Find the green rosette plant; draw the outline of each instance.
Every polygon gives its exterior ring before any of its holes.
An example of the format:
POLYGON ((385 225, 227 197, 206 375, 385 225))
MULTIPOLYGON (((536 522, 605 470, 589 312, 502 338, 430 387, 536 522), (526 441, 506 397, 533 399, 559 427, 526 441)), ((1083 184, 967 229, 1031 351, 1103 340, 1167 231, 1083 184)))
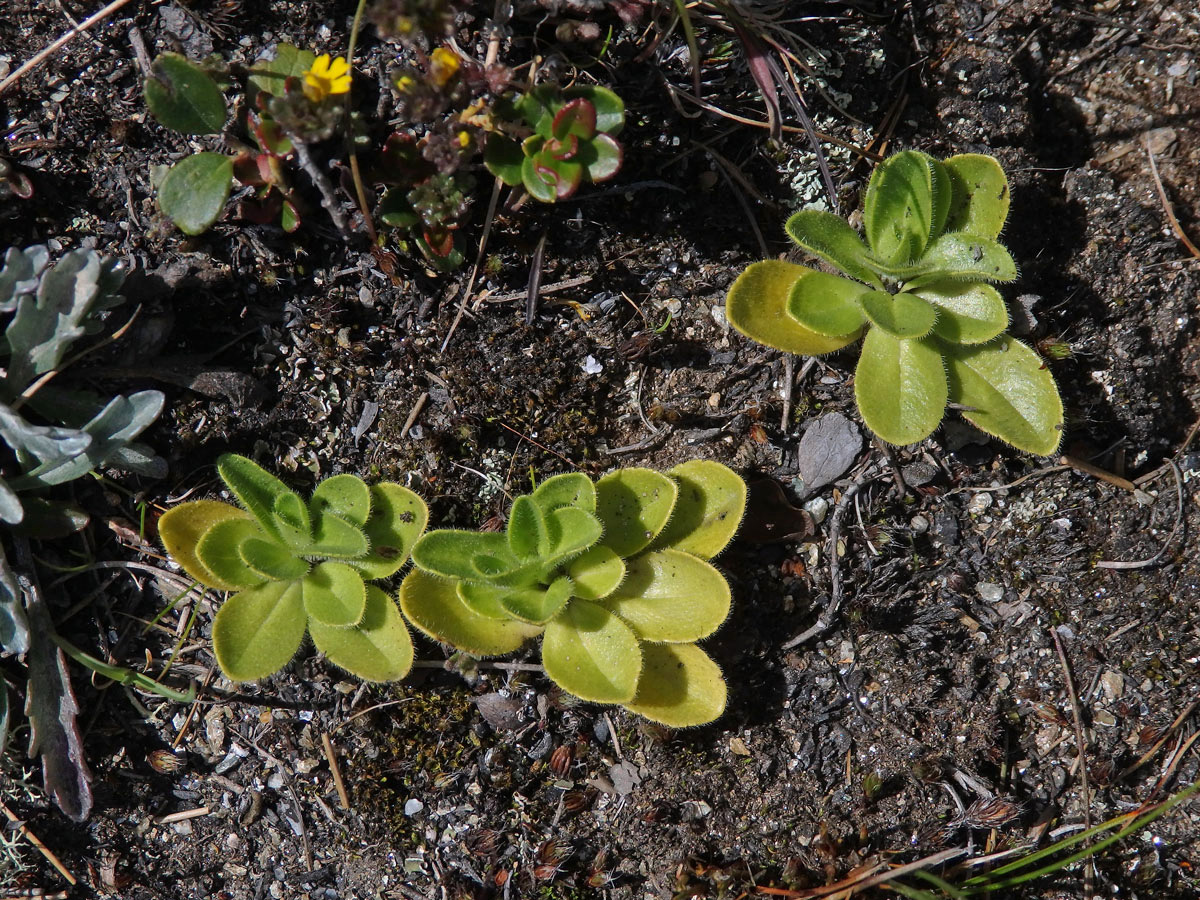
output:
POLYGON ((547 675, 564 690, 587 701, 620 705, 647 718, 676 728, 703 724, 718 718, 726 704, 726 687, 718 665, 696 644, 723 624, 731 605, 731 590, 723 575, 710 562, 732 539, 745 509, 746 486, 740 477, 718 462, 691 460, 665 474, 642 468, 621 469, 594 481, 580 473, 557 475, 514 501, 505 532, 430 531, 413 548, 414 567, 400 586, 400 606, 411 623, 429 636, 476 657, 497 656, 517 651, 526 641, 540 636, 542 661, 547 675))
POLYGON ((522 184, 531 196, 540 201, 550 203, 571 197, 583 181, 601 182, 614 176, 621 166, 623 151, 615 136, 624 125, 624 104, 616 93, 598 86, 578 86, 564 90, 552 85, 540 85, 515 99, 496 103, 497 121, 523 121, 533 132, 519 142, 499 131, 489 133, 484 152, 484 164, 491 173, 510 186, 522 184))
POLYGON ((308 503, 271 474, 244 457, 226 453, 218 461, 219 474, 242 507, 213 500, 192 501, 173 508, 160 518, 159 533, 166 550, 198 583, 233 593, 219 608, 212 631, 215 654, 222 671, 234 681, 253 681, 275 673, 295 655, 306 633, 332 663, 367 681, 394 681, 406 676, 414 658, 411 637, 393 600, 371 581, 392 576, 403 566, 427 522, 427 507, 415 493, 393 482, 369 486, 354 475, 335 475, 317 485, 308 503))
POLYGON ((1008 215, 1010 199, 1007 177, 994 157, 966 153, 940 161, 914 150, 891 156, 873 171, 862 210, 865 239, 845 220, 829 212, 805 208, 786 221, 787 233, 800 247, 844 273, 837 275, 777 259, 752 264, 736 280, 728 292, 726 316, 735 329, 766 346, 804 355, 823 355, 863 339, 855 380, 855 397, 865 424, 883 440, 898 445, 916 443, 931 434, 952 404, 975 426, 1027 453, 1051 455, 1062 440, 1063 406, 1053 378, 1034 349, 1008 335, 1009 311, 993 283, 1014 281, 1018 268, 998 239, 1008 215))

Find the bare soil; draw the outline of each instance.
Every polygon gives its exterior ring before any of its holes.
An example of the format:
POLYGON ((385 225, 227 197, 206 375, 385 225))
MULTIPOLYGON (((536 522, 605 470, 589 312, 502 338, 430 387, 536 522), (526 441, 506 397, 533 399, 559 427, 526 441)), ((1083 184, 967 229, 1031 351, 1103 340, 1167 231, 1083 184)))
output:
MULTIPOLYGON (((734 585, 735 613, 707 646, 728 676, 730 708, 715 725, 676 733, 562 696, 537 672, 475 668, 418 638, 419 669, 399 686, 362 687, 307 649, 281 674, 257 686, 225 683, 209 650, 212 603, 205 601, 171 671, 206 686, 194 709, 75 676, 97 803, 87 823, 71 823, 23 779, 19 750, 8 769, 4 800, 80 882, 72 887, 26 843, 8 884, 87 898, 659 898, 755 896, 756 888, 831 884, 869 861, 905 862, 953 846, 977 853, 1024 844, 1061 825, 1102 821, 1195 781, 1196 753, 1171 756, 1194 731, 1200 660, 1200 445, 1190 446, 1200 382, 1200 265, 1171 225, 1200 240, 1200 14, 1188 0, 957 2, 787 4, 793 32, 816 48, 805 98, 819 128, 863 147, 896 109, 889 149, 994 153, 1009 171, 1015 201, 1005 236, 1022 275, 1005 293, 1037 345, 1067 344, 1070 357, 1049 360, 1069 412, 1064 452, 1138 484, 1139 493, 1066 465, 1020 456, 955 422, 891 459, 867 441, 853 468, 814 495, 834 507, 852 482, 836 546, 845 602, 831 629, 796 649, 782 646, 813 623, 831 598, 830 523, 785 529, 779 505, 756 499, 749 521, 800 533, 775 543, 736 542, 719 561, 734 585), (157 772, 150 754, 178 745, 177 771, 157 772), (349 806, 338 796, 323 738, 334 747, 349 806)), ((149 173, 188 149, 146 115, 135 47, 253 57, 281 40, 336 53, 345 46, 353 3, 199 0, 186 6, 134 0, 0 96, 6 126, 0 150, 33 179, 35 197, 0 204, 0 246, 96 247, 133 267, 126 294, 143 308, 131 332, 83 375, 118 388, 153 384, 169 392, 168 411, 146 437, 172 464, 167 481, 79 488, 97 523, 83 544, 45 546, 45 561, 162 560, 109 522, 137 523, 139 500, 159 507, 217 491, 213 460, 231 450, 277 467, 299 489, 338 471, 403 481, 427 497, 435 521, 477 527, 547 474, 714 457, 752 478, 774 478, 799 506, 797 440, 822 414, 853 413, 852 353, 800 367, 728 330, 722 314, 725 288, 762 251, 746 216, 752 216, 772 255, 788 252, 781 221, 820 192, 807 142, 790 131, 774 146, 762 130, 671 102, 667 88, 690 90, 686 48, 677 29, 643 62, 651 37, 600 10, 615 35, 602 72, 629 105, 625 166, 616 179, 550 208, 529 204, 498 217, 478 282, 464 301, 467 273, 438 277, 404 257, 390 274, 366 248, 343 242, 317 207, 297 235, 225 219, 202 238, 183 239, 156 212, 149 173), (525 324, 530 256, 546 235, 542 299, 525 324)), ((193 611, 190 602, 143 630, 175 591, 145 573, 85 570, 56 588, 60 611, 94 600, 59 626, 80 647, 158 673, 193 611)), ((1078 866, 1021 896, 1184 898, 1200 896, 1200 807, 1190 803, 1102 855, 1089 881, 1078 866)), ((0 14, 0 72, 16 68, 94 6, 9 0, 0 14)), ((702 28, 706 100, 747 118, 765 118, 741 53, 702 28)), ((520 8, 507 62, 545 51, 558 14, 520 8)), ((868 167, 827 144, 843 208, 855 209, 868 167)), ((395 53, 366 29, 358 64, 368 84, 395 53)), ((463 23, 460 46, 480 54, 483 12, 463 23)), ((482 191, 468 235, 478 241, 488 200, 482 191)), ((19 662, 1 663, 15 688, 24 682, 19 662)))

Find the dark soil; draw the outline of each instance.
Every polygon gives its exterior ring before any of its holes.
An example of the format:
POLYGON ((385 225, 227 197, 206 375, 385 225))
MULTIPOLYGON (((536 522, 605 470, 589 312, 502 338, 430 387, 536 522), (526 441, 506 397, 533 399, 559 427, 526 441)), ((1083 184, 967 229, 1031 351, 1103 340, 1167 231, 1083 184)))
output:
MULTIPOLYGON (((792 651, 782 646, 813 623, 831 596, 828 529, 770 544, 736 542, 719 561, 734 585, 735 613, 708 645, 731 685, 728 713, 709 727, 675 733, 559 695, 540 674, 464 666, 418 639, 423 668, 397 687, 362 687, 308 650, 266 684, 234 687, 219 676, 207 637, 213 609, 207 600, 171 671, 207 685, 195 710, 75 675, 97 804, 89 821, 74 825, 24 779, 17 749, 3 798, 79 881, 67 897, 180 898, 740 897, 763 887, 829 884, 868 862, 907 862, 953 846, 977 853, 1030 843, 1063 824, 1103 821, 1193 782, 1196 754, 1171 755, 1197 726, 1189 715, 1200 684, 1200 446, 1189 447, 1200 380, 1200 265, 1167 221, 1200 240, 1200 15, 1189 1, 940 3, 788 3, 792 30, 816 48, 806 100, 819 128, 864 147, 899 107, 889 149, 993 153, 1009 171, 1015 201, 1005 236, 1022 274, 1005 296, 1033 316, 1028 341, 1071 348, 1051 365, 1069 411, 1064 451, 1139 483, 1141 494, 1050 460, 1027 459, 954 422, 894 458, 914 486, 904 498, 880 449, 866 445, 856 467, 816 495, 832 504, 858 478, 839 536, 844 603, 832 629, 792 651), (335 747, 350 807, 336 793, 323 736, 335 747), (178 743, 178 771, 156 772, 149 756, 178 743), (1081 785, 1074 713, 1081 717, 1090 790, 1081 785), (1073 708, 1055 634, 1068 658, 1078 702, 1073 708), (1158 196, 1148 146, 1166 193, 1158 196)), ((118 389, 155 385, 169 392, 168 411, 146 437, 172 464, 166 482, 78 489, 96 521, 85 549, 96 559, 162 561, 106 523, 218 490, 212 461, 227 450, 258 458, 300 488, 337 471, 402 481, 426 496, 435 521, 477 527, 547 474, 709 457, 798 491, 798 436, 824 413, 854 414, 850 353, 804 368, 784 405, 785 360, 726 328, 724 290, 762 252, 746 217, 752 213, 773 255, 787 252, 781 220, 821 191, 807 142, 791 131, 775 146, 765 132, 710 113, 686 119, 669 100, 667 84, 689 91, 687 52, 677 29, 641 62, 652 36, 601 13, 616 35, 601 75, 627 100, 626 165, 616 179, 549 208, 530 204, 498 216, 481 274, 455 328, 467 275, 435 276, 405 257, 389 275, 376 255, 341 240, 318 206, 298 234, 225 220, 201 238, 183 239, 156 212, 149 175, 188 149, 146 115, 134 46, 253 57, 281 39, 335 53, 345 46, 353 3, 206 0, 180 6, 135 0, 55 54, 4 96, 1 151, 33 179, 35 197, 0 204, 0 246, 95 247, 134 268, 125 293, 143 309, 130 334, 82 374, 118 389), (542 299, 526 325, 528 263, 540 236, 547 236, 542 299)), ((142 573, 82 572, 56 588, 61 611, 96 597, 59 628, 88 651, 159 673, 193 611, 190 603, 143 630, 176 591, 142 573)), ((1200 808, 1190 803, 1100 855, 1095 873, 1077 867, 1027 890, 1030 897, 1198 897, 1200 808)), ((0 75, 17 67, 96 5, 9 0, 0 14, 0 75)), ((721 33, 703 29, 705 97, 729 113, 764 118, 741 52, 720 53, 721 33)), ((21 838, 4 889, 66 889, 64 880, 21 838)), ((854 209, 869 168, 827 144, 843 208, 854 209)), ((514 65, 529 60, 537 14, 527 10, 501 56, 514 65)), ((368 85, 395 53, 365 30, 358 65, 368 85)), ((460 46, 480 53, 483 15, 464 24, 460 46)), ((467 235, 478 241, 488 200, 482 190, 467 235)), ((79 547, 62 545, 39 555, 65 565, 79 547)), ((18 661, 3 661, 13 687, 24 683, 18 661)))

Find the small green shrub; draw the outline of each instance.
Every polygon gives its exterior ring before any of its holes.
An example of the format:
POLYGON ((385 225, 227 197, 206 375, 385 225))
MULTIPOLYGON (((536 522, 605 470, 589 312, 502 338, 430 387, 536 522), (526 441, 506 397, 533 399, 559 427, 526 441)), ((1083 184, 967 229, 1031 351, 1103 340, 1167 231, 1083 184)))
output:
POLYGON ((992 283, 1014 281, 1018 272, 1009 252, 997 241, 1009 211, 1009 185, 1000 164, 990 156, 968 153, 940 161, 922 153, 906 150, 881 163, 873 173, 863 205, 864 240, 847 221, 829 212, 805 209, 789 218, 785 230, 800 247, 844 273, 837 275, 775 259, 750 265, 729 288, 726 313, 731 326, 766 346, 804 355, 824 355, 864 338, 855 378, 855 395, 864 423, 882 439, 898 446, 923 440, 939 425, 950 403, 978 428, 1026 452, 1045 455, 1055 452, 1062 438, 1063 408, 1054 380, 1034 350, 1005 333, 1009 323, 1006 305, 992 283))
MULTIPOLYGON (((274 220, 288 233, 301 225, 302 205, 292 189, 288 169, 297 152, 296 144, 321 141, 331 137, 341 122, 344 111, 343 100, 351 81, 346 61, 281 43, 273 56, 237 73, 243 77, 247 102, 237 109, 238 143, 249 142, 233 156, 208 150, 185 157, 168 170, 157 187, 160 209, 186 234, 199 234, 211 227, 223 211, 235 180, 254 189, 254 197, 239 204, 239 216, 261 224, 274 220)), ((234 74, 216 59, 201 65, 175 53, 164 53, 154 61, 151 74, 143 86, 148 109, 161 124, 185 135, 212 135, 224 133, 230 112, 218 79, 225 81, 234 74)))
POLYGON ((399 597, 404 614, 421 632, 474 656, 494 656, 515 652, 529 639, 542 636, 542 662, 548 676, 566 691, 588 701, 617 704, 648 718, 677 728, 713 721, 725 708, 726 688, 718 666, 695 643, 717 630, 729 613, 731 597, 727 581, 709 561, 729 543, 745 510, 746 486, 734 472, 713 461, 691 461, 664 474, 641 468, 621 469, 594 482, 582 473, 559 475, 514 501, 505 533, 432 530, 413 547, 414 569, 404 578, 399 597))
POLYGON ((194 579, 212 588, 234 592, 220 607, 213 625, 214 650, 222 670, 234 681, 258 680, 276 672, 295 655, 307 630, 317 648, 336 665, 367 681, 393 681, 406 676, 413 660, 412 640, 393 601, 378 587, 367 582, 391 576, 403 566, 428 517, 425 505, 417 495, 398 484, 382 483, 369 487, 354 475, 337 475, 320 482, 308 503, 257 464, 241 456, 226 453, 218 461, 218 472, 243 508, 212 500, 192 501, 171 509, 159 521, 159 534, 168 552, 194 579))
POLYGON ((553 202, 571 197, 583 181, 600 182, 612 178, 622 163, 622 148, 614 137, 624 125, 624 104, 613 91, 597 86, 577 86, 564 91, 552 85, 541 85, 496 107, 499 119, 524 123, 533 132, 519 142, 498 130, 488 136, 484 159, 487 169, 510 186, 522 184, 531 196, 543 202, 553 202))

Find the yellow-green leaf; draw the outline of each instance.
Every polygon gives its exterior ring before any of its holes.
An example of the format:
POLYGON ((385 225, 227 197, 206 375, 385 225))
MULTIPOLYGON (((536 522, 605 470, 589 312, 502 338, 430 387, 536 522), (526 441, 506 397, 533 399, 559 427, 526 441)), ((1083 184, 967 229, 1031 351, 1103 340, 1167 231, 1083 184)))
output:
POLYGON ((411 636, 394 601, 378 587, 368 585, 364 615, 356 626, 348 628, 326 626, 316 622, 309 622, 309 630, 315 645, 332 663, 364 680, 374 682, 389 682, 401 679, 410 671, 414 654, 411 636))
POLYGON ((950 400, 969 408, 961 413, 975 426, 1025 452, 1045 456, 1055 453, 1062 439, 1063 405, 1052 375, 1032 349, 1008 335, 1003 335, 989 343, 967 346, 940 342, 946 358, 950 400))
POLYGON ((679 485, 679 493, 670 521, 651 546, 655 549, 673 548, 707 559, 713 558, 727 546, 738 529, 746 508, 747 490, 745 482, 730 468, 712 460, 692 460, 676 466, 667 473, 679 485))
POLYGON ((639 638, 647 641, 680 643, 697 641, 715 632, 728 616, 731 603, 731 593, 728 583, 718 570, 709 563, 688 553, 669 549, 647 552, 628 561, 625 580, 603 603, 632 627, 639 638))
POLYGON ((364 615, 366 603, 366 588, 361 575, 357 570, 344 563, 326 561, 319 564, 301 582, 305 610, 310 618, 315 622, 332 627, 348 627, 358 624, 364 615))
POLYGON ((787 314, 803 327, 824 336, 836 338, 860 332, 865 321, 858 299, 864 292, 864 285, 843 277, 820 272, 813 273, 797 280, 792 287, 787 300, 787 314))
POLYGON ((820 356, 836 351, 857 340, 862 330, 838 337, 827 337, 802 326, 787 311, 788 297, 797 280, 817 274, 814 269, 780 260, 768 260, 752 264, 740 274, 729 289, 726 305, 726 318, 733 328, 753 340, 772 348, 801 355, 820 356))
POLYGON ((567 571, 574 584, 574 595, 585 600, 597 600, 613 592, 623 580, 625 572, 625 563, 609 546, 597 545, 590 548, 570 563, 567 571))
POLYGON ((167 511, 158 521, 159 535, 164 547, 173 559, 195 580, 206 586, 227 591, 238 590, 240 585, 222 579, 201 562, 197 554, 197 546, 202 536, 217 523, 232 519, 251 519, 246 511, 222 502, 213 500, 200 500, 181 504, 167 511))
POLYGON ((871 328, 866 335, 855 378, 855 395, 864 423, 881 438, 891 444, 906 445, 922 440, 932 433, 943 417, 947 401, 947 380, 941 353, 925 340, 898 339, 878 328, 871 328))
POLYGON ((516 651, 528 640, 541 633, 543 628, 514 620, 501 621, 479 614, 464 604, 457 594, 457 580, 437 576, 418 569, 409 572, 402 583, 399 594, 401 608, 408 621, 430 637, 469 654, 482 657, 501 655, 516 651))
POLYGON ((596 482, 597 502, 596 514, 603 526, 603 535, 600 539, 601 544, 609 547, 622 558, 627 558, 649 545, 668 522, 679 491, 674 481, 663 474, 644 468, 625 468, 612 472, 596 482))
POLYGON ((936 323, 937 313, 930 303, 915 294, 903 293, 893 295, 879 290, 863 293, 860 299, 863 311, 873 325, 898 338, 919 338, 928 335, 936 323))
POLYGON ((567 692, 588 701, 604 703, 626 703, 634 698, 641 666, 641 651, 637 638, 631 628, 608 610, 592 602, 577 599, 572 601, 565 612, 547 625, 542 645, 542 659, 547 675, 567 692))
POLYGON ((960 344, 974 344, 989 341, 1006 330, 1009 320, 1007 308, 999 292, 990 285, 979 282, 937 281, 912 291, 939 309, 938 319, 933 329, 935 334, 949 342, 960 344))
POLYGON ((670 727, 691 727, 706 724, 718 718, 726 707, 727 689, 719 667, 706 653, 694 644, 645 644, 643 648, 643 668, 634 700, 625 704, 625 708, 648 719, 670 727))
POLYGON ((793 214, 786 222, 785 229, 791 238, 805 250, 832 265, 853 278, 878 287, 882 287, 877 275, 869 265, 870 255, 866 244, 846 220, 828 211, 813 209, 806 209, 793 214))
POLYGON ((920 257, 930 239, 934 216, 933 186, 930 159, 927 155, 916 151, 905 151, 894 155, 879 164, 872 174, 864 203, 863 222, 868 243, 874 256, 881 262, 888 264, 906 264, 920 257))
POLYGON ((1007 178, 998 161, 990 156, 979 154, 961 154, 948 158, 944 163, 952 185, 951 204, 945 227, 950 231, 964 231, 982 237, 996 239, 1001 232, 1009 212, 1010 196, 1007 178))
POLYGON ((215 655, 222 670, 232 681, 254 681, 271 675, 289 662, 299 647, 305 631, 306 620, 298 582, 272 582, 233 595, 222 604, 214 620, 212 634, 215 655))

